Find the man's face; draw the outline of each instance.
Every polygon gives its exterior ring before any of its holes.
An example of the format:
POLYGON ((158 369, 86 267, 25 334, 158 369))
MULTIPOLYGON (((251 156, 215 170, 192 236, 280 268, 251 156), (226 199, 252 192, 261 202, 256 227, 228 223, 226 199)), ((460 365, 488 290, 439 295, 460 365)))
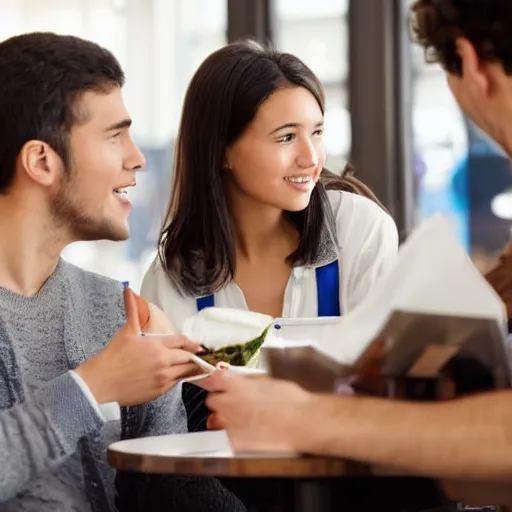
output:
POLYGON ((460 77, 456 75, 447 73, 447 83, 458 104, 462 111, 478 125, 487 131, 493 127, 487 127, 489 119, 489 108, 487 105, 488 100, 484 94, 474 88, 471 80, 466 77, 460 77))
POLYGON ((462 38, 457 41, 458 54, 461 58, 463 71, 461 76, 449 73, 447 75, 447 81, 450 88, 463 112, 494 140, 511 154, 509 129, 512 112, 512 78, 507 75, 499 63, 481 61, 471 43, 462 38))
POLYGON ((93 240, 106 239, 115 241, 126 240, 129 236, 128 216, 130 212, 131 205, 124 190, 135 185, 137 171, 144 167, 145 163, 144 157, 132 140, 129 129, 130 120, 122 99, 120 88, 116 87, 106 93, 88 91, 80 99, 79 110, 86 115, 85 121, 74 125, 70 131, 69 154, 69 169, 63 170, 58 185, 52 189, 52 211, 57 226, 65 228, 72 240, 93 240))

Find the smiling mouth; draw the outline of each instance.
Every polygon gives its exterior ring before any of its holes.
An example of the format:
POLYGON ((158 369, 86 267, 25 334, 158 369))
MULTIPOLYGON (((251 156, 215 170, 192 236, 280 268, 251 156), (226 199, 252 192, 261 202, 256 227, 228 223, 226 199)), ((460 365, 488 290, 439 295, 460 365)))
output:
POLYGON ((291 183, 304 184, 310 183, 312 180, 311 176, 298 176, 296 177, 284 177, 285 181, 287 181, 291 183))
POLYGON ((114 194, 115 194, 122 198, 127 199, 128 193, 127 189, 125 188, 118 188, 113 190, 114 194))
POLYGON ((127 205, 130 205, 131 203, 129 195, 128 189, 135 186, 135 183, 130 183, 113 189, 113 194, 123 203, 127 205))

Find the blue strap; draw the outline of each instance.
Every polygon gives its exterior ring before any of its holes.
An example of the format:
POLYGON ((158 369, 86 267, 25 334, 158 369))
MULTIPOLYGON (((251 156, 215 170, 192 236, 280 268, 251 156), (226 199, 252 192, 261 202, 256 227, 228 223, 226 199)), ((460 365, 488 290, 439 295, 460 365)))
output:
MULTIPOLYGON (((341 312, 339 294, 339 284, 338 261, 336 260, 326 265, 316 268, 317 295, 318 311, 317 313, 319 317, 340 316, 341 312)), ((215 303, 214 294, 202 297, 196 299, 197 308, 198 312, 205 308, 214 306, 215 303)))
POLYGON ((319 317, 340 316, 341 312, 339 294, 339 282, 338 261, 336 260, 324 266, 316 268, 317 297, 318 307, 318 311, 317 313, 319 317))
POLYGON ((196 299, 197 308, 198 312, 205 308, 209 307, 213 307, 215 302, 214 298, 214 294, 202 297, 196 299))

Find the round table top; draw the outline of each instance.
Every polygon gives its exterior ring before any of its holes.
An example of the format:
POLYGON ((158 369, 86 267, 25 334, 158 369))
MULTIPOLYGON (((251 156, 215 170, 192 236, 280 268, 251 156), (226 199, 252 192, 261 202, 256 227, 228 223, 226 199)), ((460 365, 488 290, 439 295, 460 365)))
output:
POLYGON ((348 476, 365 476, 370 474, 370 469, 367 465, 338 458, 305 456, 297 454, 266 454, 262 453, 242 454, 233 454, 228 446, 223 446, 222 433, 202 432, 201 433, 185 434, 128 440, 115 443, 109 447, 107 456, 109 464, 118 470, 154 474, 195 475, 220 477, 321 478, 348 476), (193 445, 187 444, 190 440, 194 441, 193 445))
POLYGON ((121 453, 108 449, 108 463, 119 471, 129 471, 152 474, 196 475, 222 477, 269 477, 322 478, 346 476, 367 476, 369 472, 365 465, 350 461, 335 458, 302 456, 251 454, 239 454, 232 456, 164 456, 121 453))

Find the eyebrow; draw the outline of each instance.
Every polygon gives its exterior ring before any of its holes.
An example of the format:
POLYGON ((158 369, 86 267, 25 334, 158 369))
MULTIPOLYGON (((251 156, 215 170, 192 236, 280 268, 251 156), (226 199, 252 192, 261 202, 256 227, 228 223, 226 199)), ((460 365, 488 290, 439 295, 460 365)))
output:
POLYGON ((132 119, 127 118, 106 128, 105 131, 106 132, 122 129, 130 127, 132 123, 132 119))
MULTIPOLYGON (((302 126, 300 123, 285 123, 277 128, 270 132, 269 135, 271 135, 284 129, 289 128, 296 128, 302 126)), ((320 121, 316 123, 314 127, 318 128, 324 125, 324 121, 320 121)))

